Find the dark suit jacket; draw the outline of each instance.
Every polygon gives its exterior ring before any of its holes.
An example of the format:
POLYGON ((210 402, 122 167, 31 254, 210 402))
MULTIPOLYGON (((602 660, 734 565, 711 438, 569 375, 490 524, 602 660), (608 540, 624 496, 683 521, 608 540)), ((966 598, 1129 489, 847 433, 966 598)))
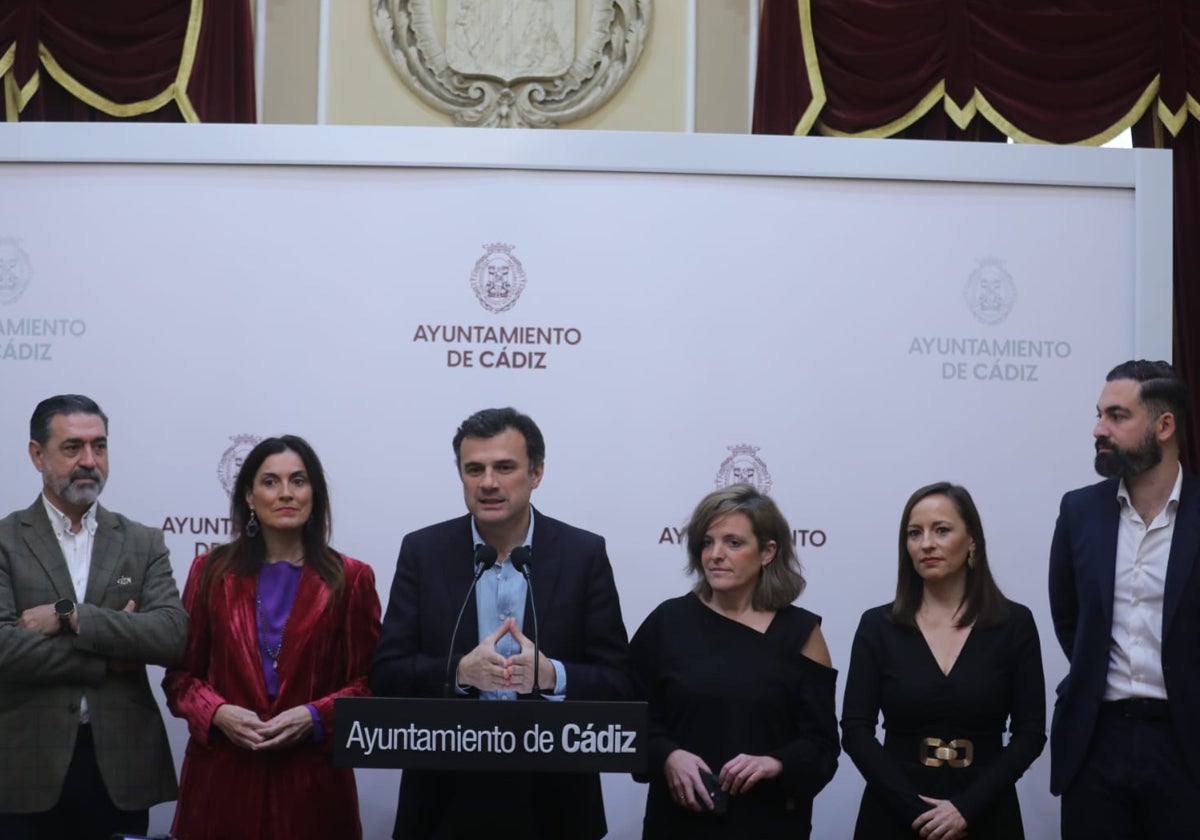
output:
MULTIPOLYGON (((565 665, 567 700, 628 700, 633 695, 628 669, 628 643, 612 573, 603 538, 535 512, 532 568, 533 592, 538 612, 541 650, 565 665)), ((402 776, 394 837, 405 838, 465 837, 479 830, 479 837, 526 836, 598 838, 607 833, 599 780, 596 774, 471 774, 408 770, 402 776)), ((374 694, 411 697, 443 697, 449 642, 455 620, 472 580, 474 549, 469 515, 409 533, 402 542, 380 642, 371 667, 370 686, 374 694)), ((474 594, 463 613, 451 667, 479 643, 479 631, 474 594)), ((523 625, 526 636, 532 636, 531 599, 527 598, 523 625)))
POLYGON ((182 770, 181 791, 172 832, 187 840, 279 837, 284 840, 361 838, 354 771, 333 766, 334 698, 366 695, 366 668, 379 637, 380 606, 372 567, 345 556, 345 588, 340 599, 330 604, 330 589, 310 565, 303 569, 279 651, 280 693, 273 699, 267 696, 258 633, 256 576, 232 574, 212 583, 206 600, 201 595, 201 581, 208 554, 194 560, 183 598, 192 618, 187 647, 180 667, 169 669, 162 684, 172 713, 187 720, 190 737, 182 770), (253 752, 234 745, 211 724, 217 709, 226 702, 241 706, 266 719, 294 707, 312 703, 319 715, 327 737, 317 743, 307 740, 280 750, 253 752))
POLYGON ((26 813, 50 810, 57 802, 79 730, 79 699, 86 695, 98 764, 111 798, 121 810, 139 810, 176 797, 176 776, 164 725, 144 668, 121 672, 108 671, 108 660, 173 665, 183 652, 188 620, 179 599, 162 533, 99 507, 86 596, 78 602, 79 633, 50 636, 17 625, 24 609, 75 596, 68 568, 40 498, 31 507, 0 519, 0 741, 4 746, 4 759, 0 761, 0 812, 26 813), (121 612, 130 598, 137 603, 136 613, 121 612))
MULTIPOLYGON (((1116 554, 1119 517, 1118 480, 1112 479, 1067 493, 1063 498, 1050 553, 1049 595, 1056 635, 1071 667, 1058 688, 1051 732, 1051 790, 1056 796, 1069 787, 1078 772, 1089 747, 1106 684, 1112 629, 1116 554)), ((1174 731, 1194 779, 1200 781, 1200 719, 1194 712, 1200 705, 1200 576, 1197 568, 1200 551, 1200 484, 1194 475, 1184 472, 1165 582, 1162 640, 1162 663, 1174 731)))

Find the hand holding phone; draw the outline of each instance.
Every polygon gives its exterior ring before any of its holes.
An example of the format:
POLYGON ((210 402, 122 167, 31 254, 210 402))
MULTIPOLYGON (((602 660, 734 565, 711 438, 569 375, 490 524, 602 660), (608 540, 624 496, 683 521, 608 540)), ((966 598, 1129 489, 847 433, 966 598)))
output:
POLYGON ((702 770, 698 770, 702 782, 709 797, 713 804, 713 813, 720 814, 726 814, 729 801, 729 793, 723 789, 717 776, 702 770))

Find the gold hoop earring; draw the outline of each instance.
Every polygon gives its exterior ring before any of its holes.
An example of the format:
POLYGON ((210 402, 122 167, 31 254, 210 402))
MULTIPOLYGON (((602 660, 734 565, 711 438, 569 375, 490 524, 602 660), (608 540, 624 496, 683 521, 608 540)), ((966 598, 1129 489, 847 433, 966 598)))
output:
POLYGON ((967 565, 969 569, 973 570, 976 564, 975 561, 975 551, 974 546, 970 546, 967 558, 967 565))

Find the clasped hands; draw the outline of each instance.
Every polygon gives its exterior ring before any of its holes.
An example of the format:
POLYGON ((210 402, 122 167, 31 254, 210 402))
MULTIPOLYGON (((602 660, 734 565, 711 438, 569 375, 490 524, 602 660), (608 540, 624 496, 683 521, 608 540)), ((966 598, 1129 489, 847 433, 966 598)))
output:
MULTIPOLYGON (((520 694, 529 694, 534 688, 534 645, 517 627, 515 618, 510 617, 460 660, 455 678, 459 686, 471 686, 480 690, 513 690, 520 694), (508 633, 520 645, 520 651, 515 655, 506 657, 496 651, 496 645, 508 633)), ((554 689, 557 678, 556 672, 545 651, 540 651, 537 671, 539 688, 549 691, 554 689)))
MULTIPOLYGON (((682 749, 676 749, 667 758, 664 769, 668 788, 675 803, 688 810, 699 812, 715 808, 700 776, 701 771, 711 774, 710 768, 699 756, 682 749)), ((774 757, 740 754, 724 763, 717 778, 721 788, 732 796, 748 791, 760 781, 777 777, 782 770, 782 763, 774 757)))
POLYGON ((313 729, 312 715, 306 705, 293 707, 265 721, 252 711, 243 707, 228 703, 219 707, 213 717, 212 723, 234 744, 245 749, 256 751, 278 749, 292 745, 310 736, 313 729))
POLYGON ((967 823, 958 810, 949 800, 937 799, 921 795, 920 799, 931 807, 916 818, 911 827, 923 838, 930 840, 958 840, 967 836, 967 823))

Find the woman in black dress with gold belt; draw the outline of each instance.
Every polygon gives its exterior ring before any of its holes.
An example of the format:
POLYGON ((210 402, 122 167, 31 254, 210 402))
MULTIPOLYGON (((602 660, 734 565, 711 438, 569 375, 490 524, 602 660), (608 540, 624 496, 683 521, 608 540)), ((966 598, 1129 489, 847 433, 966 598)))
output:
POLYGON ((856 840, 919 837, 934 840, 1011 840, 1024 837, 1015 783, 1041 752, 1045 743, 1045 697, 1040 644, 1031 611, 1003 597, 990 573, 980 516, 968 492, 960 486, 940 482, 917 490, 905 506, 899 537, 899 576, 895 601, 864 613, 853 644, 843 706, 843 747, 867 780, 854 835, 856 840), (876 723, 882 710, 886 735, 882 745, 876 738, 876 723), (1011 734, 1007 744, 1002 743, 1006 727, 1011 734))
POLYGON ((804 586, 789 527, 773 502, 747 485, 737 485, 709 494, 698 506, 687 529, 688 569, 699 578, 692 593, 662 603, 645 621, 630 643, 635 684, 650 708, 648 792, 643 837, 657 840, 719 838, 808 838, 813 798, 834 775, 838 752, 834 699, 835 677, 816 614, 791 605, 804 586))

